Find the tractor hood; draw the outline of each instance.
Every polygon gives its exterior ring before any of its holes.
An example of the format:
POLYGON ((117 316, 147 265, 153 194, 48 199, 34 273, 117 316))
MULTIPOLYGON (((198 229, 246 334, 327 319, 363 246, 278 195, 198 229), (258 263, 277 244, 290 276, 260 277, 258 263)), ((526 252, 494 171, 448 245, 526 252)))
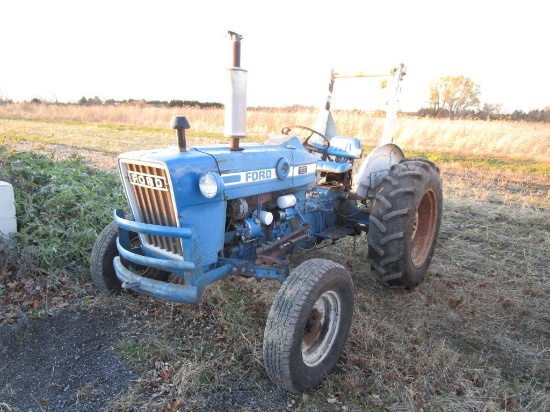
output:
POLYGON ((316 157, 305 151, 298 137, 283 136, 274 137, 263 144, 243 144, 240 151, 231 151, 227 145, 190 147, 187 152, 181 152, 176 148, 129 152, 118 156, 121 175, 126 191, 135 186, 161 190, 165 185, 170 186, 179 208, 186 205, 195 205, 221 199, 227 200, 270 192, 282 191, 293 188, 314 184, 316 173, 316 157), (219 175, 222 188, 214 198, 206 199, 199 190, 199 180, 207 171, 219 175), (165 175, 160 177, 156 169, 164 170, 165 175), (129 165, 137 165, 137 169, 129 165))

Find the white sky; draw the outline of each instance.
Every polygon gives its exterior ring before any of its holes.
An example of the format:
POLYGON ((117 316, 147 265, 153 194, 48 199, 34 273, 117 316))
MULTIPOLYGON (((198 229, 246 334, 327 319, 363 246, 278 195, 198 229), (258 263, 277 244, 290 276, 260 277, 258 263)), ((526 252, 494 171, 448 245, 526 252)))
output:
MULTIPOLYGON (((546 49, 550 33, 547 10, 542 0, 510 2, 488 0, 434 1, 430 0, 358 1, 262 0, 190 1, 59 1, 1 0, 0 8, 0 96, 18 101, 40 98, 67 102, 98 95, 101 99, 192 100, 223 102, 226 94, 226 69, 231 65, 231 44, 226 34, 229 29, 243 35, 241 66, 248 70, 248 106, 277 106, 299 104, 318 106, 324 102, 330 69, 345 69, 385 71, 402 62, 408 66, 401 97, 403 110, 416 110, 427 105, 429 82, 443 76, 465 75, 481 86, 481 102, 503 104, 505 111, 541 109, 550 104, 550 76, 547 72, 550 59, 546 49)), ((368 99, 365 90, 352 83, 357 106, 368 99)), ((333 105, 337 107, 339 86, 337 81, 333 105)))

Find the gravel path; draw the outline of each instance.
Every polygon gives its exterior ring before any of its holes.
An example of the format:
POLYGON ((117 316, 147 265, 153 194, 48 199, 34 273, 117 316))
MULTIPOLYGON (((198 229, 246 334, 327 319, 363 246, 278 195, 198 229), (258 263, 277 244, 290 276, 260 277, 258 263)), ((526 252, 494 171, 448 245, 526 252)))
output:
POLYGON ((106 311, 93 309, 67 309, 58 311, 52 315, 29 319, 23 314, 17 324, 0 326, 0 406, 0 410, 43 411, 98 411, 106 409, 111 401, 119 394, 126 393, 131 382, 137 375, 126 362, 120 359, 112 346, 120 332, 118 328, 120 317, 106 311))

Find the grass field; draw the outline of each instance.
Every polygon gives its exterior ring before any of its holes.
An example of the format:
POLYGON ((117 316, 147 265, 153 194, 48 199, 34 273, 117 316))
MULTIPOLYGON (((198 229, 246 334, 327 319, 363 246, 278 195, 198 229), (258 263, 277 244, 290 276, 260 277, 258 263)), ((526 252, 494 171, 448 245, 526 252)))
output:
MULTIPOLYGON (((409 156, 423 155, 439 164, 444 188, 444 210, 440 237, 427 279, 411 291, 388 290, 374 282, 366 256, 366 238, 346 239, 318 250, 298 253, 293 265, 314 257, 330 258, 348 267, 356 287, 356 305, 350 338, 339 363, 320 388, 303 395, 290 395, 273 410, 482 411, 550 411, 550 125, 543 124, 412 119, 400 119, 395 138, 409 156)), ((183 405, 195 405, 197 410, 211 399, 230 393, 271 393, 275 390, 263 370, 262 349, 263 326, 279 284, 232 278, 208 286, 200 306, 175 305, 128 295, 122 296, 134 333, 118 345, 119 354, 134 363, 142 375, 130 392, 119 397, 112 410, 186 410, 183 405)), ((19 109, 0 106, 0 163, 4 174, 23 162, 40 162, 47 175, 57 176, 48 186, 61 184, 66 171, 53 166, 67 161, 70 171, 79 168, 111 186, 116 154, 129 149, 175 145, 175 136, 165 125, 173 113, 166 109, 139 107, 100 112, 98 108, 59 108, 36 105, 20 105, 19 109), (40 156, 24 158, 20 152, 32 152, 40 156)), ((82 255, 68 257, 53 269, 35 256, 22 259, 23 243, 18 256, 2 266, 3 323, 17 321, 17 307, 39 314, 56 308, 56 299, 76 304, 107 305, 110 298, 94 295, 87 270, 90 245, 78 245, 82 255), (29 263, 34 286, 44 284, 48 293, 13 302, 7 296, 26 273, 13 261, 29 263), (62 298, 48 284, 67 294, 62 298)), ((253 112, 249 113, 250 141, 289 124, 314 125, 315 113, 253 112)), ((222 141, 223 113, 189 108, 187 115, 193 128, 188 135, 190 145, 222 141)), ((379 118, 341 112, 342 133, 360 136, 366 149, 375 146, 381 122, 379 118)), ((120 201, 118 189, 107 191, 84 214, 72 213, 65 217, 67 226, 99 233, 103 222, 91 217, 91 210, 108 210, 120 201)), ((45 232, 40 237, 45 245, 59 234, 45 232)), ((18 208, 18 221, 26 218, 29 209, 18 208)), ((29 203, 47 200, 48 190, 39 197, 29 203)), ((239 410, 239 405, 226 404, 226 410, 239 410)), ((33 222, 49 220, 45 215, 33 222)), ((32 230, 23 239, 32 239, 32 230)), ((256 410, 248 405, 242 410, 256 410)))
MULTIPOLYGON (((0 118, 33 119, 76 122, 71 130, 65 131, 67 144, 72 144, 71 139, 85 138, 90 148, 97 148, 119 154, 120 146, 115 143, 120 140, 126 142, 134 131, 136 135, 133 141, 146 146, 157 143, 147 137, 152 135, 164 137, 158 145, 174 144, 173 132, 168 129, 168 122, 173 115, 186 115, 192 127, 188 132, 196 145, 209 138, 219 138, 223 135, 224 113, 222 109, 202 109, 194 107, 174 108, 162 108, 145 105, 125 106, 67 106, 24 103, 0 105, 0 118), (90 129, 84 130, 78 127, 90 123, 98 125, 96 130, 90 129)), ((406 150, 431 151, 453 154, 495 157, 509 157, 519 160, 526 159, 547 162, 550 157, 550 123, 537 123, 494 121, 478 121, 407 117, 398 119, 394 136, 395 142, 406 150)), ((317 110, 294 111, 278 109, 249 110, 247 117, 247 133, 251 140, 265 139, 270 133, 278 133, 283 126, 299 124, 313 127, 317 116, 317 110)), ((340 134, 359 137, 366 148, 377 146, 384 121, 383 117, 356 111, 335 111, 333 115, 340 134)), ((28 131, 37 133, 33 137, 48 141, 48 137, 57 136, 54 122, 47 129, 37 128, 28 131)), ((14 127, 12 131, 17 138, 18 128, 14 127)))

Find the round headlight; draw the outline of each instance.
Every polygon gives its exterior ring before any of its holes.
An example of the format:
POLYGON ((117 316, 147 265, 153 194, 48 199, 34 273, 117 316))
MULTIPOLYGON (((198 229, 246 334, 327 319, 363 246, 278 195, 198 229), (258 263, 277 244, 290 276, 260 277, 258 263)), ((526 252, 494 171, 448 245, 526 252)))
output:
MULTIPOLYGON (((214 197, 219 194, 221 187, 221 182, 219 182, 216 175, 211 172, 207 172, 200 177, 199 184, 199 188, 203 196, 210 199, 214 197)), ((221 177, 219 180, 221 181, 221 177)))

